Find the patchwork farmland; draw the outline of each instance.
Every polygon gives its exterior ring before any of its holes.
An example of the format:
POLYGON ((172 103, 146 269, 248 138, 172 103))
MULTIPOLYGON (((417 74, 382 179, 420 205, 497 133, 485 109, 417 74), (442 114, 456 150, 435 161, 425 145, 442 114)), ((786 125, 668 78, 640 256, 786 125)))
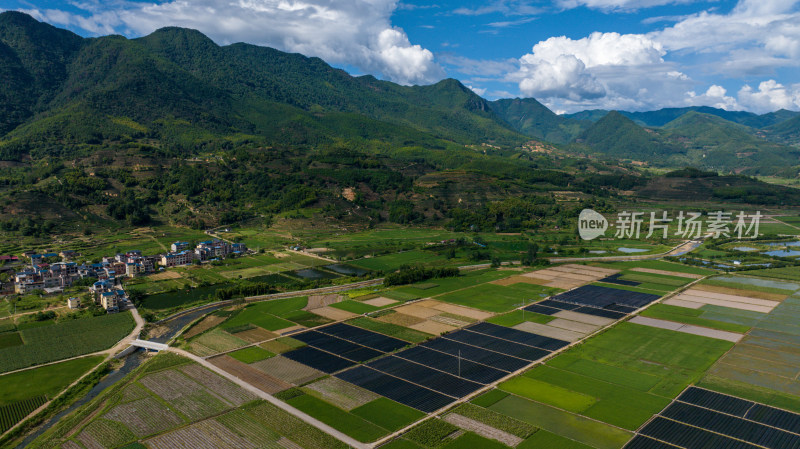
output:
POLYGON ((421 448, 433 447, 608 448, 792 447, 797 429, 793 414, 800 409, 795 393, 795 314, 800 308, 800 285, 786 281, 734 276, 710 276, 715 272, 660 262, 566 265, 537 270, 480 270, 462 275, 459 283, 447 278, 393 288, 378 287, 347 295, 291 298, 226 308, 201 319, 175 343, 195 354, 196 363, 164 353, 155 360, 170 360, 152 371, 142 370, 119 389, 62 426, 55 434, 62 447, 118 447, 135 442, 151 448, 344 447, 345 436, 358 447, 421 448), (690 438, 667 438, 681 428, 690 438), (727 403, 750 404, 745 412, 738 409, 727 403), (219 370, 217 375, 200 365, 201 361, 219 370), (271 396, 277 403, 261 400, 259 394, 271 396), (227 376, 255 390, 242 389, 227 376))

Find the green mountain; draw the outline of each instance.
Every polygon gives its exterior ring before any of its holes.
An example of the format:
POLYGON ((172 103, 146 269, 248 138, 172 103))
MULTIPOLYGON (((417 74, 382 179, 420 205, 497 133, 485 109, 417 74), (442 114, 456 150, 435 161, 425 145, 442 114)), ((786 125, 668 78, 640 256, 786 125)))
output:
POLYGON ((129 138, 154 144, 168 143, 171 150, 187 151, 238 140, 258 140, 265 144, 313 144, 341 139, 384 139, 391 135, 398 142, 429 143, 438 139, 467 144, 517 144, 526 140, 493 113, 488 103, 456 80, 445 80, 430 86, 402 86, 368 77, 352 77, 318 59, 245 44, 220 47, 198 31, 167 27, 140 39, 129 40, 119 36, 87 39, 36 21, 22 13, 8 12, 0 14, 0 56, 4 81, 1 94, 4 122, 0 124, 0 153, 5 158, 18 158, 33 151, 35 156, 86 152, 86 144, 109 143, 129 138))
POLYGON ((651 163, 662 163, 671 156, 674 150, 663 142, 659 135, 652 131, 644 129, 617 111, 611 111, 581 134, 575 141, 587 146, 595 153, 599 153, 604 156, 619 159, 627 159, 651 163))
MULTIPOLYGON (((705 106, 694 106, 681 108, 665 108, 653 111, 636 112, 618 111, 641 126, 661 127, 687 113, 696 112, 716 116, 729 121, 754 128, 763 128, 771 126, 800 115, 800 112, 782 109, 777 111, 760 115, 745 111, 729 111, 722 109, 705 106)), ((567 119, 597 121, 610 111, 604 110, 590 110, 562 116, 567 119)))
POLYGON ((765 137, 770 140, 788 145, 800 146, 800 115, 797 115, 792 118, 778 123, 764 129, 765 137))
POLYGON ((520 133, 555 143, 562 144, 570 142, 586 128, 592 124, 590 122, 564 118, 556 114, 533 98, 502 99, 490 102, 493 111, 520 133))
POLYGON ((767 141, 753 135, 750 128, 727 121, 717 116, 691 111, 666 124, 659 132, 667 142, 672 142, 673 146, 681 146, 686 150, 678 157, 674 157, 669 160, 671 164, 681 166, 697 166, 728 171, 751 173, 763 173, 780 171, 782 168, 800 165, 800 149, 788 147, 767 141))

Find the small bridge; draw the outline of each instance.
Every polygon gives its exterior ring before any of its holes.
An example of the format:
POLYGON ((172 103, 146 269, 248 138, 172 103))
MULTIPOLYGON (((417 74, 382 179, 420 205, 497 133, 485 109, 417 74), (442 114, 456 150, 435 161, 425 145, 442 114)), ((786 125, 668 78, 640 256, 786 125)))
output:
POLYGON ((168 349, 168 345, 145 340, 137 339, 131 342, 131 346, 143 348, 148 350, 159 351, 163 351, 168 349))

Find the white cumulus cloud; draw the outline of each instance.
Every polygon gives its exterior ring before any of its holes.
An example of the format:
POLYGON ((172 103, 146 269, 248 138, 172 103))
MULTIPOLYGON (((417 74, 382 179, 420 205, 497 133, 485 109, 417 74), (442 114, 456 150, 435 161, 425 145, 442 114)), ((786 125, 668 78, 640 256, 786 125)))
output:
POLYGON ((666 52, 660 44, 644 35, 594 32, 587 37, 575 40, 565 37, 552 37, 533 46, 531 53, 522 56, 519 60, 519 70, 509 75, 508 80, 517 82, 522 93, 542 99, 557 108, 575 110, 587 107, 607 107, 640 109, 664 100, 662 96, 666 88, 685 85, 689 78, 662 59, 666 52))
POLYGON ((180 26, 199 30, 220 44, 243 42, 274 47, 286 51, 321 57, 330 63, 351 65, 369 73, 374 73, 403 84, 428 83, 444 78, 444 71, 435 60, 433 53, 419 45, 412 44, 402 29, 392 26, 390 18, 398 3, 394 0, 172 0, 163 3, 129 2, 104 4, 99 2, 82 5, 88 14, 79 15, 56 10, 26 10, 39 19, 60 25, 76 26, 95 34, 121 33, 133 36, 144 35, 164 26, 180 26))
POLYGON ((704 94, 699 95, 692 91, 687 92, 686 104, 690 106, 709 106, 726 110, 739 110, 741 109, 735 98, 727 95, 727 90, 721 86, 717 85, 711 85, 704 94))
POLYGON ((739 102, 748 109, 760 113, 773 111, 779 109, 788 109, 795 110, 800 109, 800 85, 795 85, 787 87, 773 80, 768 80, 760 83, 757 91, 748 85, 743 86, 738 93, 739 102))

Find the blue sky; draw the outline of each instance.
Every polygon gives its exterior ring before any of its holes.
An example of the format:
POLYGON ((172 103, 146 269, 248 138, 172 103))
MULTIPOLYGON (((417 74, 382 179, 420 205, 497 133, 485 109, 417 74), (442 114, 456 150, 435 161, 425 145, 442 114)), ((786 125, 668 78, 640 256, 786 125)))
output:
POLYGON ((116 33, 131 37, 143 36, 162 26, 174 25, 198 29, 222 45, 241 41, 319 57, 354 74, 370 74, 404 84, 428 84, 446 77, 458 79, 486 98, 535 97, 559 113, 598 108, 636 110, 702 105, 762 113, 784 108, 800 111, 800 0, 556 0, 552 1, 488 0, 423 2, 419 0, 202 0, 77 0, 66 2, 43 0, 5 0, 1 8, 22 10, 41 20, 88 37, 116 33))

